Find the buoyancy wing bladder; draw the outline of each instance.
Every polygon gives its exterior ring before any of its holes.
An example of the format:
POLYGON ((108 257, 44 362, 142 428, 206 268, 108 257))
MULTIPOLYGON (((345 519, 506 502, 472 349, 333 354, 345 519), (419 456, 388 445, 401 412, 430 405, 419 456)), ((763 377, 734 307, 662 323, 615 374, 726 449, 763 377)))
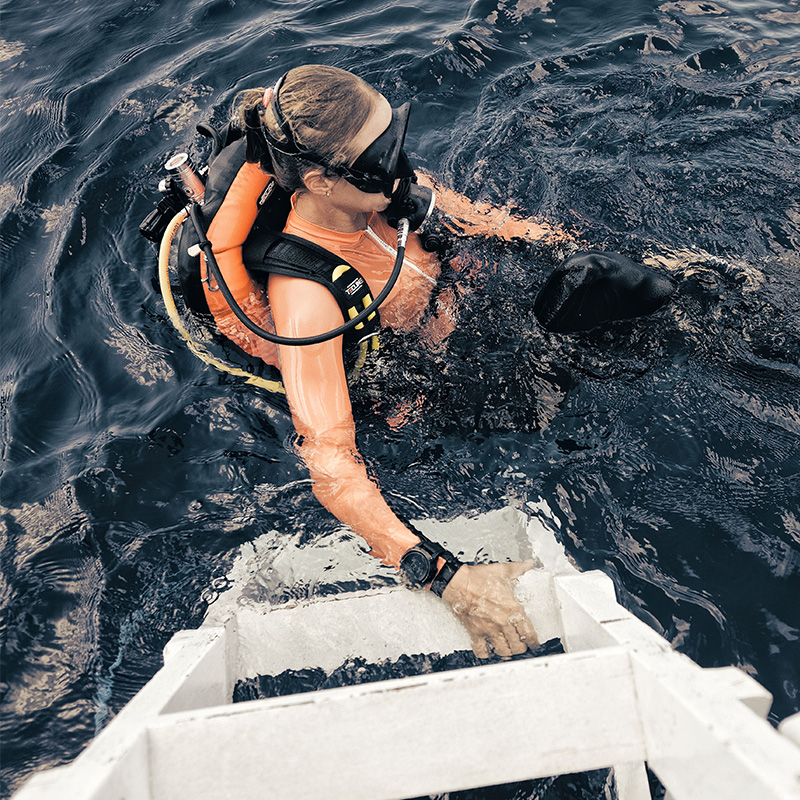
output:
POLYGON ((676 285, 672 279, 616 253, 590 251, 575 253, 554 270, 540 290, 534 303, 534 312, 541 325, 547 330, 560 333, 586 331, 608 322, 648 315, 662 307, 674 293, 676 285))
MULTIPOLYGON (((199 213, 207 228, 220 208, 234 179, 246 161, 246 142, 234 128, 225 128, 221 136, 225 145, 211 161, 206 183, 204 202, 199 213)), ((183 224, 176 239, 177 249, 177 272, 183 298, 188 306, 195 311, 205 313, 209 312, 201 280, 201 267, 199 255, 192 255, 189 251, 199 240, 193 225, 183 224)), ((258 215, 248 238, 256 240, 266 232, 282 230, 289 212, 290 202, 288 193, 281 189, 275 180, 271 180, 259 201, 258 215)))

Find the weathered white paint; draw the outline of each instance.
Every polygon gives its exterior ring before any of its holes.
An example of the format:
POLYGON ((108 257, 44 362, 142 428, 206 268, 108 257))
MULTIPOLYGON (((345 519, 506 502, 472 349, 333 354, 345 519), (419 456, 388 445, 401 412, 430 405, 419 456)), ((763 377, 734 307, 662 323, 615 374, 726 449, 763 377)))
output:
POLYGON ((564 632, 564 648, 569 651, 589 650, 618 645, 661 653, 672 652, 668 642, 617 603, 613 582, 604 574, 597 571, 556 576, 553 581, 559 605, 564 632))
POLYGON ((723 667, 704 670, 705 674, 727 688, 738 700, 762 718, 766 718, 772 705, 773 698, 771 694, 753 678, 743 671, 735 667, 723 667))
POLYGON ((222 714, 216 709, 194 711, 156 722, 149 728, 153 766, 153 800, 174 800, 178 797, 222 797, 235 784, 237 800, 260 800, 271 787, 277 796, 303 800, 389 800, 603 767, 615 761, 641 761, 645 757, 628 652, 618 647, 599 654, 581 653, 448 672, 242 704, 222 714), (208 748, 213 743, 225 742, 225 748, 208 748))
POLYGON ((657 656, 651 653, 631 651, 638 700, 644 729, 648 763, 673 797, 683 800, 704 800, 711 798, 774 800, 800 797, 800 750, 775 731, 768 723, 735 698, 730 689, 686 658, 676 653, 657 656))
POLYGON ((330 598, 275 608, 242 600, 242 581, 251 580, 259 552, 253 545, 232 570, 236 585, 217 602, 201 630, 179 633, 165 649, 165 666, 71 766, 35 776, 17 796, 17 800, 186 800, 263 798, 404 797, 613 765, 619 800, 647 800, 646 760, 676 798, 799 800, 800 793, 800 714, 784 722, 780 735, 763 720, 772 698, 756 682, 736 669, 702 670, 617 603, 611 581, 601 573, 578 574, 544 524, 508 509, 444 528, 428 522, 425 532, 465 551, 494 531, 495 540, 512 542, 508 558, 533 557, 538 566, 520 579, 517 591, 543 640, 560 636, 569 654, 230 706, 231 689, 236 679, 312 666, 334 669, 355 655, 375 662, 408 653, 445 653, 469 647, 466 634, 436 597, 399 588, 330 598), (442 718, 439 726, 429 723, 434 713, 442 718))
POLYGON ((150 800, 150 755, 147 745, 146 726, 161 714, 229 703, 231 698, 229 677, 226 673, 226 631, 223 627, 202 629, 177 633, 166 649, 165 665, 107 726, 73 764, 56 770, 55 782, 50 771, 37 774, 14 796, 20 798, 52 798, 82 800, 150 800))
POLYGON ((644 761, 638 761, 633 763, 623 764, 616 764, 613 768, 613 788, 616 792, 617 800, 652 800, 646 769, 644 761))
POLYGON ((799 713, 787 718, 780 723, 779 728, 780 733, 786 737, 800 748, 800 713, 799 713))

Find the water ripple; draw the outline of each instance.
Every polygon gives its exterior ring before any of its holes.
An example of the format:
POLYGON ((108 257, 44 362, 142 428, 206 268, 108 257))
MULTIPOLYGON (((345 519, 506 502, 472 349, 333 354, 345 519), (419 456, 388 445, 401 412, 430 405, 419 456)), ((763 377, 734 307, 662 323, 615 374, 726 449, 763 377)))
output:
POLYGON ((393 505, 408 515, 446 517, 545 498, 552 502, 571 557, 611 574, 625 603, 703 664, 738 662, 774 692, 777 715, 797 710, 797 606, 800 433, 800 209, 792 180, 800 154, 797 12, 794 5, 683 0, 624 6, 610 15, 601 0, 571 6, 542 0, 477 0, 454 14, 452 4, 197 0, 182 5, 112 0, 101 8, 57 0, 45 6, 4 8, 0 61, 6 95, 0 107, 0 155, 7 166, 0 189, 3 319, 3 527, 0 591, 9 623, 3 793, 35 768, 69 760, 159 666, 161 647, 175 629, 197 623, 238 543, 263 535, 264 565, 250 586, 252 599, 282 599, 393 580, 314 499, 286 417, 250 389, 218 377, 179 346, 151 284, 155 253, 135 232, 151 205, 165 155, 179 149, 205 154, 192 129, 203 119, 223 120, 234 94, 308 60, 352 68, 379 86, 393 102, 415 101, 408 147, 439 179, 466 194, 566 226, 583 245, 623 251, 673 275, 680 284, 673 302, 655 316, 583 334, 555 336, 540 329, 530 310, 536 290, 565 252, 544 245, 460 241, 459 330, 432 352, 407 335, 387 335, 382 360, 371 362, 354 394, 361 452, 393 505))

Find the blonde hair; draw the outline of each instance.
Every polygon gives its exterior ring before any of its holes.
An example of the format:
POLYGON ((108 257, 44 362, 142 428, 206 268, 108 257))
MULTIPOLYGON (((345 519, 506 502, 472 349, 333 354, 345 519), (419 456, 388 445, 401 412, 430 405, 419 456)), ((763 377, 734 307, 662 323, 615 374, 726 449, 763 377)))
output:
MULTIPOLYGON (((298 146, 319 156, 332 166, 346 166, 359 154, 352 152, 352 142, 368 119, 378 94, 374 88, 353 73, 334 67, 319 65, 306 65, 289 70, 282 84, 278 101, 280 109, 298 146)), ((234 124, 246 131, 248 127, 247 121, 254 118, 253 111, 261 109, 260 122, 278 142, 287 142, 271 107, 261 107, 265 89, 258 88, 241 92, 236 98, 232 118, 234 124)), ((280 185, 289 192, 303 187, 303 176, 311 169, 321 166, 299 156, 290 156, 269 147, 270 158, 261 157, 260 164, 266 171, 273 172, 280 185)))

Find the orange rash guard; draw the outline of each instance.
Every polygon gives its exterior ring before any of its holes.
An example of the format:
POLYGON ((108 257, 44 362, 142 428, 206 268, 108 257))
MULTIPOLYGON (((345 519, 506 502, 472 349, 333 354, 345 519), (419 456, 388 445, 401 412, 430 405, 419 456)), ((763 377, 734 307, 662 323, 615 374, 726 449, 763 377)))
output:
MULTIPOLYGON (((403 554, 420 541, 393 513, 368 475, 356 448, 355 429, 342 354, 342 336, 321 344, 298 347, 276 346, 249 332, 233 314, 222 296, 204 284, 207 301, 221 332, 251 354, 280 369, 295 427, 300 437, 300 453, 310 472, 316 497, 335 516, 369 543, 372 554, 396 568, 403 554)), ((327 332, 343 323, 342 313, 331 292, 315 281, 273 274, 268 278, 268 302, 262 289, 250 278, 242 262, 242 246, 256 218, 258 198, 270 179, 257 165, 246 163, 239 171, 208 231, 219 266, 237 302, 255 322, 286 337, 305 337, 327 332)), ((371 216, 366 230, 350 233, 324 229, 301 218, 296 212, 293 204, 284 231, 301 237, 341 256, 363 275, 374 298, 386 284, 395 260, 396 232, 377 213, 371 216)), ((420 324, 439 273, 438 259, 423 250, 417 236, 411 233, 399 279, 380 309, 381 324, 400 330, 411 330, 420 324)))

